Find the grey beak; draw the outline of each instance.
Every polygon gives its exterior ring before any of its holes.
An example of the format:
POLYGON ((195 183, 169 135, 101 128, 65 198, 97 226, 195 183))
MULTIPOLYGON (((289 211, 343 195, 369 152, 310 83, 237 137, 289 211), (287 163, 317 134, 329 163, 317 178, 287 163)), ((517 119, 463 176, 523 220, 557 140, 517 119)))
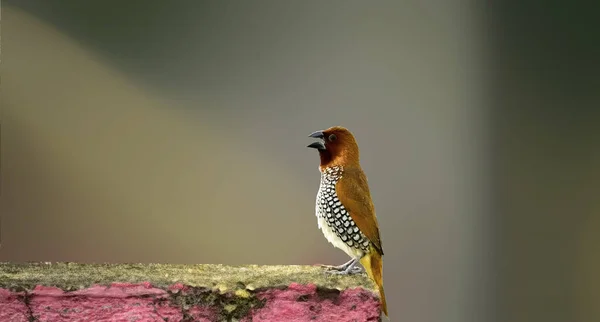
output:
POLYGON ((326 150, 326 148, 323 142, 318 141, 318 142, 311 143, 311 144, 306 147, 313 148, 320 150, 326 150))
POLYGON ((324 133, 321 131, 316 131, 312 133, 309 136, 309 137, 314 138, 318 138, 323 139, 324 137, 324 133))
MULTIPOLYGON (((308 148, 314 148, 320 150, 326 150, 326 148, 323 142, 319 141, 317 142, 312 143, 306 147, 310 147, 308 148)), ((321 131, 315 131, 308 136, 312 138, 316 138, 323 139, 324 137, 324 133, 321 131)))

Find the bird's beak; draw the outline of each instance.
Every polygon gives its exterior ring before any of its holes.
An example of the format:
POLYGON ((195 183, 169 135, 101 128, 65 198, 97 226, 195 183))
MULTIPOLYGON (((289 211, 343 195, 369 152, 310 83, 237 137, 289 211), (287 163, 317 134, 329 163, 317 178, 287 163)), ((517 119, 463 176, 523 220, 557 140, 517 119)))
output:
MULTIPOLYGON (((306 147, 313 148, 320 150, 326 150, 326 148, 323 142, 322 141, 319 141, 312 143, 306 147)), ((324 133, 321 131, 315 131, 308 136, 312 138, 316 138, 323 139, 324 137, 324 133)))
POLYGON ((314 138, 318 138, 322 139, 324 138, 324 134, 323 131, 316 131, 312 133, 309 136, 309 137, 314 138))
POLYGON ((312 143, 306 147, 313 148, 320 150, 326 150, 326 148, 323 142, 318 141, 313 143, 312 143))

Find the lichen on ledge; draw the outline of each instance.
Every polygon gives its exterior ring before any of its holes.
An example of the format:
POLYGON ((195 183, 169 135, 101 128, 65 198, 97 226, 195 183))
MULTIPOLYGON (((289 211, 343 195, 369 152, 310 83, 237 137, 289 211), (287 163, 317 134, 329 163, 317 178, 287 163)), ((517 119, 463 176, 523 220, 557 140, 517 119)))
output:
POLYGON ((254 265, 236 266, 214 265, 136 264, 26 263, 0 263, 0 321, 62 321, 77 320, 128 321, 306 321, 380 321, 380 307, 373 283, 363 274, 348 276, 330 275, 318 266, 264 266, 254 265))

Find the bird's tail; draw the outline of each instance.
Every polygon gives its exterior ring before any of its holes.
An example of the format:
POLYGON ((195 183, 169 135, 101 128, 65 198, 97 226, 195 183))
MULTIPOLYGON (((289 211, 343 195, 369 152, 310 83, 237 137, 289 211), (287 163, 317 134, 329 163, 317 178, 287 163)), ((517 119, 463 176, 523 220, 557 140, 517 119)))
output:
POLYGON ((383 267, 382 256, 377 250, 372 248, 369 254, 367 254, 360 259, 360 261, 368 275, 374 282, 377 286, 379 291, 382 311, 387 316, 388 316, 386 300, 383 285, 383 267))

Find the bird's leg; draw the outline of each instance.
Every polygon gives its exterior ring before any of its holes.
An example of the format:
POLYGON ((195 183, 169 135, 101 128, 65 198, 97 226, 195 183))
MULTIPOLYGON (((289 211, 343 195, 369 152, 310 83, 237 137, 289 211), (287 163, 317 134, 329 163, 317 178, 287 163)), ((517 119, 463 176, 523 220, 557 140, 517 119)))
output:
POLYGON ((344 270, 334 271, 330 271, 331 274, 342 275, 347 275, 360 273, 362 271, 360 267, 356 267, 354 266, 358 263, 358 259, 354 259, 353 261, 349 262, 350 263, 344 270))
POLYGON ((351 258, 349 261, 341 265, 336 266, 326 265, 321 265, 321 267, 323 267, 329 270, 343 271, 350 265, 357 260, 355 258, 351 258))

